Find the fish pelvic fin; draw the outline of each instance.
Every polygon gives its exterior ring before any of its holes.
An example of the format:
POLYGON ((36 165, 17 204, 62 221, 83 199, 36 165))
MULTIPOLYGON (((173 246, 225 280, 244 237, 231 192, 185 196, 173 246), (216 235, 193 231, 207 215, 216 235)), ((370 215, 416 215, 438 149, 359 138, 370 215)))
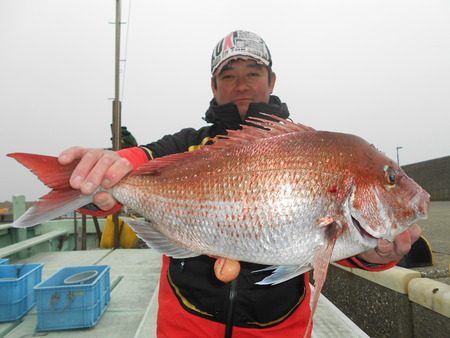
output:
POLYGON ((131 227, 138 237, 142 239, 148 246, 158 252, 174 258, 187 258, 199 256, 199 254, 184 248, 172 241, 159 231, 155 228, 153 223, 144 220, 132 219, 134 218, 121 217, 121 219, 131 227))
POLYGON ((82 195, 79 190, 75 190, 70 187, 69 180, 73 170, 79 162, 72 163, 66 166, 59 163, 56 157, 42 155, 22 153, 12 153, 7 155, 15 159, 26 167, 36 175, 44 184, 53 189, 52 191, 42 197, 20 217, 13 223, 13 227, 24 228, 36 225, 55 218, 77 209, 91 202, 93 197, 91 196, 82 195))

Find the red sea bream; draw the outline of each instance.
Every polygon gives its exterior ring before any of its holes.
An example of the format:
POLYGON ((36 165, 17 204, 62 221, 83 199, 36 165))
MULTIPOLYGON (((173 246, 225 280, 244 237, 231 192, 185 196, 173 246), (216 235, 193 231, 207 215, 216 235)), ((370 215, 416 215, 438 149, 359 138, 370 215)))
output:
MULTIPOLYGON (((426 217, 429 204, 429 195, 394 162, 360 137, 336 132, 319 131, 288 121, 252 120, 258 127, 244 126, 243 130, 229 132, 228 136, 217 138, 214 144, 192 152, 170 155, 150 161, 126 177, 110 191, 118 201, 143 215, 146 221, 128 220, 137 233, 156 250, 175 257, 190 257, 202 254, 270 265, 278 267, 273 274, 259 283, 266 284, 278 283, 309 270, 321 260, 327 262, 343 259, 375 247, 378 238, 392 240, 418 219, 426 217)), ((30 226, 80 207, 92 201, 92 196, 84 196, 69 187, 68 180, 75 165, 61 166, 54 157, 16 153, 10 155, 36 173, 44 183, 53 189, 13 225, 20 227, 30 226)))

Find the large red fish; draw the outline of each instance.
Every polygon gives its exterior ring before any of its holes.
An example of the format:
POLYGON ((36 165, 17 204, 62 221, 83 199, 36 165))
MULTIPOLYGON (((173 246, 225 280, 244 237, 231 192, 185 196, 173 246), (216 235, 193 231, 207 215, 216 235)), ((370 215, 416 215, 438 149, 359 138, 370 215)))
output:
MULTIPOLYGON (((273 274, 259 283, 264 284, 279 283, 314 268, 323 283, 328 263, 361 253, 375 247, 378 238, 392 240, 418 219, 426 217, 429 205, 429 194, 404 173, 398 165, 361 138, 353 135, 315 130, 284 120, 274 118, 277 122, 255 119, 251 121, 258 126, 230 132, 227 137, 220 138, 212 145, 193 152, 171 155, 150 161, 125 178, 110 191, 117 200, 142 214, 147 221, 134 221, 130 222, 138 234, 149 243, 152 248, 174 257, 189 257, 204 254, 263 264, 272 265, 273 274)), ((36 173, 43 182, 53 189, 13 224, 18 227, 30 226, 71 211, 92 201, 92 196, 84 196, 69 187, 69 177, 75 165, 61 166, 54 157, 16 153, 10 155, 36 173)))

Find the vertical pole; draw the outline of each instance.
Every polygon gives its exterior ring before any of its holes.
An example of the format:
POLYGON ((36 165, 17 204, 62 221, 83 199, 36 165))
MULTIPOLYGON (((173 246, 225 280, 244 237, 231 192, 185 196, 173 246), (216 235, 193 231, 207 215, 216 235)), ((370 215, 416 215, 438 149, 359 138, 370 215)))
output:
POLYGON ((400 166, 399 155, 399 150, 403 148, 402 146, 398 146, 396 147, 397 157, 397 162, 398 166, 400 166))
POLYGON ((79 239, 78 234, 79 232, 77 218, 77 212, 75 211, 73 211, 73 217, 74 223, 73 221, 74 229, 74 237, 73 235, 74 241, 74 250, 78 250, 80 248, 79 243, 79 239))
POLYGON ((84 214, 82 214, 82 227, 81 244, 81 250, 87 250, 87 216, 84 214))
MULTIPOLYGON (((116 0, 116 9, 115 32, 115 97, 113 103, 113 118, 112 129, 113 133, 112 138, 112 148, 116 151, 120 149, 121 141, 121 114, 120 91, 120 50, 121 18, 121 0, 116 0)), ((113 215, 114 227, 114 248, 119 248, 119 225, 118 214, 113 215)))
POLYGON ((119 150, 121 142, 121 114, 120 91, 120 50, 121 18, 121 0, 116 0, 116 10, 115 33, 115 95, 113 103, 113 135, 112 142, 113 150, 119 150))
MULTIPOLYGON (((12 197, 13 207, 13 219, 16 220, 22 215, 25 213, 26 209, 26 200, 24 195, 16 195, 12 197)), ((17 242, 23 241, 27 239, 27 229, 21 229, 17 228, 19 229, 15 229, 15 238, 13 239, 16 243, 17 242)), ((20 259, 27 257, 27 255, 26 251, 21 251, 23 252, 18 252, 16 255, 17 258, 20 259)))
MULTIPOLYGON (((79 250, 83 250, 83 222, 79 223, 77 220, 76 226, 77 230, 76 235, 76 249, 79 250)), ((82 213, 82 217, 84 216, 82 213)))
POLYGON ((25 196, 21 195, 15 195, 12 197, 13 207, 13 219, 16 220, 25 213, 26 209, 26 205, 25 196))

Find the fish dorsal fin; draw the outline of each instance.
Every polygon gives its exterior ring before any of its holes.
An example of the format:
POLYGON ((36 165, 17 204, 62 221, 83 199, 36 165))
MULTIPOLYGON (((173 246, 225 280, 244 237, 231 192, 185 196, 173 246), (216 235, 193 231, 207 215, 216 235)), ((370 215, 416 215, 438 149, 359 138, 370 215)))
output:
POLYGON ((223 149, 250 143, 255 142, 259 140, 295 132, 303 132, 314 131, 313 128, 300 124, 269 114, 260 114, 268 117, 266 119, 255 117, 248 117, 246 125, 241 125, 242 129, 238 130, 227 130, 228 135, 219 135, 213 138, 214 143, 210 145, 206 145, 195 151, 173 154, 157 158, 142 165, 131 173, 132 176, 146 174, 153 175, 157 174, 166 167, 174 165, 180 161, 190 158, 198 158, 203 156, 213 150, 223 149))
POLYGON ((184 159, 193 157, 193 156, 197 151, 192 152, 186 152, 173 154, 157 158, 153 160, 147 162, 143 164, 134 170, 129 176, 143 175, 145 174, 150 175, 154 175, 166 167, 173 165, 184 159))
POLYGON ((255 117, 249 117, 246 121, 247 125, 241 125, 241 130, 227 130, 228 135, 219 135, 214 138, 215 143, 209 147, 212 148, 223 148, 232 145, 246 143, 261 139, 277 136, 294 132, 301 132, 314 131, 313 128, 300 124, 269 114, 260 114, 267 117, 266 119, 255 117))

